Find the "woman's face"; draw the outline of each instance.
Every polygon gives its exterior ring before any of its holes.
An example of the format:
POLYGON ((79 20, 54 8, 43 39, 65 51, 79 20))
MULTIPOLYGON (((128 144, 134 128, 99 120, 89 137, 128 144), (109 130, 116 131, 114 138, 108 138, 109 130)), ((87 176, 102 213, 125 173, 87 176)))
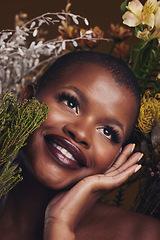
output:
POLYGON ((119 153, 121 147, 132 127, 135 119, 136 107, 135 99, 126 88, 115 83, 114 79, 110 74, 100 67, 91 65, 78 68, 71 68, 66 72, 62 78, 58 79, 38 93, 36 97, 39 101, 47 103, 51 109, 46 121, 30 136, 27 142, 28 143, 24 150, 28 158, 28 163, 35 177, 44 185, 54 189, 62 189, 71 186, 84 177, 98 173, 103 173, 112 165, 119 153))

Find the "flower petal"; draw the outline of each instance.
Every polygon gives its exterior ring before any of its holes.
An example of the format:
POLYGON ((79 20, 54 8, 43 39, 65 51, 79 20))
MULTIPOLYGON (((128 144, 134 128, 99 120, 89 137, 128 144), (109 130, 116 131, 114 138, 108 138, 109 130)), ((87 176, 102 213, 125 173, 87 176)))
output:
POLYGON ((142 23, 147 25, 151 27, 152 29, 154 27, 155 21, 155 15, 152 13, 151 15, 146 16, 146 18, 144 18, 144 21, 143 19, 142 23))
POLYGON ((134 14, 128 11, 126 12, 125 13, 122 17, 123 21, 123 24, 125 24, 129 26, 129 27, 133 27, 138 26, 141 22, 134 14))
POLYGON ((147 0, 145 4, 144 3, 144 8, 146 8, 150 9, 151 13, 152 12, 156 11, 158 6, 157 1, 158 0, 147 0))
POLYGON ((158 7, 158 10, 155 15, 155 26, 156 28, 160 28, 160 7, 158 7))
POLYGON ((157 28, 152 34, 150 37, 152 39, 158 38, 157 39, 159 43, 160 40, 160 29, 157 28))
POLYGON ((143 6, 139 0, 132 0, 132 1, 128 3, 127 9, 129 10, 134 14, 139 17, 140 17, 141 12, 143 8, 143 6))

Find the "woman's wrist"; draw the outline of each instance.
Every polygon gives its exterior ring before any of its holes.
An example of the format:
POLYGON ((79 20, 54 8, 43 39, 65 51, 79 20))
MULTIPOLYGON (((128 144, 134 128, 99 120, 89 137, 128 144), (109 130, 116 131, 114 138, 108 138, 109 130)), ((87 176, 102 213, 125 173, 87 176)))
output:
POLYGON ((45 223, 44 231, 44 235, 43 240, 75 240, 75 236, 74 232, 72 232, 70 228, 65 222, 55 221, 52 219, 51 219, 45 223))

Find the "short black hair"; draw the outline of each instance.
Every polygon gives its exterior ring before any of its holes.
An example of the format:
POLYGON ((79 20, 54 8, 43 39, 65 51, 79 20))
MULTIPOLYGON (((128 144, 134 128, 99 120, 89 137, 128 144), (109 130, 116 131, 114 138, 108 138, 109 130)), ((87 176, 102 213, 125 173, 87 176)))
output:
POLYGON ((66 70, 71 66, 78 64, 80 66, 88 64, 93 64, 102 68, 103 68, 111 74, 116 82, 121 86, 125 86, 128 91, 133 95, 134 95, 137 101, 138 104, 139 100, 139 96, 140 94, 138 84, 136 79, 132 71, 131 70, 122 60, 107 54, 102 53, 98 52, 86 51, 75 51, 77 52, 72 52, 64 55, 57 59, 38 81, 37 86, 37 90, 43 89, 46 85, 55 79, 64 75, 66 70))

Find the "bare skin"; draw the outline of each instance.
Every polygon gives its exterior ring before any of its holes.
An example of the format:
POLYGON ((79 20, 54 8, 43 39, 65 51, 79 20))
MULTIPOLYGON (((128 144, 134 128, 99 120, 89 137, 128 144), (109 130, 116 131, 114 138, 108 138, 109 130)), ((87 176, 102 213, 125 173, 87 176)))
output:
MULTIPOLYGON (((126 88, 117 84, 109 73, 102 69, 91 65, 88 72, 88 66, 79 70, 72 71, 68 71, 63 78, 56 81, 47 88, 37 93, 36 97, 39 101, 47 103, 51 108, 51 110, 46 121, 31 135, 27 141, 27 145, 19 154, 19 158, 24 160, 22 162, 24 180, 8 194, 1 204, 0 219, 0 235, 3 240, 24 240, 41 239, 46 240, 103 239, 139 239, 158 239, 160 233, 159 230, 160 223, 156 220, 142 215, 132 213, 107 205, 100 204, 97 200, 103 192, 117 187, 125 181, 133 174, 140 169, 138 162, 143 155, 139 152, 132 154, 133 148, 133 144, 127 145, 120 154, 121 148, 129 133, 134 123, 136 108, 136 103, 134 98, 126 88), (77 152, 80 153, 83 159, 83 164, 64 156, 62 150, 57 150, 57 144, 69 151, 65 154, 70 157, 69 153, 76 157, 77 152)), ((31 91, 26 89, 24 93, 24 97, 30 97, 31 91)), ((78 161, 82 160, 77 157, 78 161)))

